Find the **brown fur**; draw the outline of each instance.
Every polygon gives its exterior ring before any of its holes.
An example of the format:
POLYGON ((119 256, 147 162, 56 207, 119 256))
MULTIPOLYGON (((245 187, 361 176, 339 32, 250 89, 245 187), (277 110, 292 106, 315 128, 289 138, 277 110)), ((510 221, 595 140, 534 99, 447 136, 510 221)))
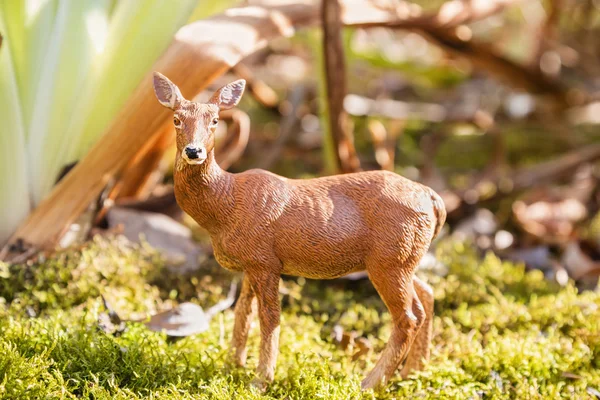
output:
POLYGON ((390 339, 375 367, 363 381, 362 388, 371 388, 387 381, 406 358, 402 376, 421 368, 429 356, 433 309, 432 288, 414 276, 415 269, 445 221, 446 213, 442 200, 429 188, 388 171, 375 171, 303 180, 288 179, 259 169, 233 174, 222 170, 214 160, 214 127, 209 126, 220 109, 234 107, 243 93, 243 82, 237 81, 220 89, 207 104, 199 104, 184 100, 175 85, 162 75, 155 73, 155 91, 162 104, 173 109, 178 119, 175 182, 175 195, 180 206, 210 233, 217 261, 227 269, 244 272, 242 291, 235 309, 235 324, 232 343, 237 364, 244 365, 246 358, 246 343, 251 322, 257 307, 261 331, 261 342, 258 375, 267 382, 273 380, 278 348, 280 309, 278 286, 281 274, 327 279, 339 277, 351 272, 365 270, 391 313, 394 325, 390 339), (206 148, 206 159, 199 165, 190 165, 182 149, 191 144, 206 148))

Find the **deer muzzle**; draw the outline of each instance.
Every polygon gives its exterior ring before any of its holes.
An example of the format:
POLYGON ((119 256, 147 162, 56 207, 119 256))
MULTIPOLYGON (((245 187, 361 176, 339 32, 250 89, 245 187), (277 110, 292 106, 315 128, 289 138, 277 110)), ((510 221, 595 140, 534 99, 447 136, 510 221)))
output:
POLYGON ((205 161, 207 157, 207 153, 206 149, 202 146, 197 146, 189 145, 184 148, 182 152, 182 156, 187 163, 193 165, 200 165, 205 161))

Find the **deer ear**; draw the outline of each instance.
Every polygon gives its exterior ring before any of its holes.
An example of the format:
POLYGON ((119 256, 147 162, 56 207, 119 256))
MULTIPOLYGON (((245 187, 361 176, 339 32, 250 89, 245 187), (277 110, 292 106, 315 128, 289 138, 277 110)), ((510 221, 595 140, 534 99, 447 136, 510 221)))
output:
POLYGON ((183 99, 183 97, 178 87, 173 83, 166 77, 158 72, 154 72, 153 77, 153 84, 155 93, 158 100, 162 105, 173 110, 178 107, 183 99))
POLYGON ((235 107, 239 102, 243 94, 246 84, 246 80, 240 79, 226 85, 221 88, 214 93, 209 102, 216 105, 221 109, 229 109, 235 107))

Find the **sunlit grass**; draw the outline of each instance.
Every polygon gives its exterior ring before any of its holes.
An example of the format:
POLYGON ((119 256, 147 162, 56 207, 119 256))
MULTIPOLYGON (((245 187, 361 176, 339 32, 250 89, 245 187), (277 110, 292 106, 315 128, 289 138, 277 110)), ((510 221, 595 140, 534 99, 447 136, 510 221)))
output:
POLYGON ((593 398, 593 389, 600 389, 600 294, 589 292, 578 294, 574 287, 558 288, 547 282, 538 271, 526 273, 521 267, 502 262, 490 255, 482 259, 466 246, 446 243, 438 252, 451 271, 447 277, 426 276, 435 288, 436 300, 435 336, 430 367, 404 382, 397 376, 387 388, 378 393, 360 393, 360 380, 373 364, 390 331, 389 316, 369 282, 331 281, 322 282, 287 278, 284 283, 281 350, 275 381, 264 394, 250 386, 258 354, 257 327, 251 333, 249 369, 234 368, 228 361, 228 344, 233 322, 231 309, 214 319, 208 332, 174 342, 135 323, 117 338, 97 329, 96 318, 103 309, 99 295, 103 293, 123 316, 135 316, 167 306, 173 301, 189 300, 198 292, 198 302, 206 308, 225 295, 230 275, 208 266, 191 277, 181 278, 168 273, 152 249, 132 246, 121 240, 97 240, 81 252, 64 253, 38 265, 0 267, 0 349, 0 396, 7 399, 60 398, 128 399, 139 398, 190 399, 252 399, 449 398, 593 398), (329 334, 336 323, 369 338, 375 351, 353 362, 351 352, 337 347, 329 334))

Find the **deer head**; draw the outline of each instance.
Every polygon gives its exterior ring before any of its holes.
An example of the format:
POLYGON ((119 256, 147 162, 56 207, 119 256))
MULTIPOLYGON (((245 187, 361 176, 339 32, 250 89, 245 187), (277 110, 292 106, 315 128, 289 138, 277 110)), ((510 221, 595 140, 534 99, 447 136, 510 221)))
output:
POLYGON ((214 148, 214 133, 219 120, 219 111, 232 108, 237 105, 243 94, 246 82, 242 79, 235 81, 224 86, 215 92, 208 102, 204 104, 186 100, 182 95, 178 87, 166 77, 158 72, 154 72, 153 84, 155 93, 158 100, 162 105, 174 111, 173 121, 176 131, 176 140, 178 152, 187 163, 193 165, 199 165, 203 163, 214 148))

